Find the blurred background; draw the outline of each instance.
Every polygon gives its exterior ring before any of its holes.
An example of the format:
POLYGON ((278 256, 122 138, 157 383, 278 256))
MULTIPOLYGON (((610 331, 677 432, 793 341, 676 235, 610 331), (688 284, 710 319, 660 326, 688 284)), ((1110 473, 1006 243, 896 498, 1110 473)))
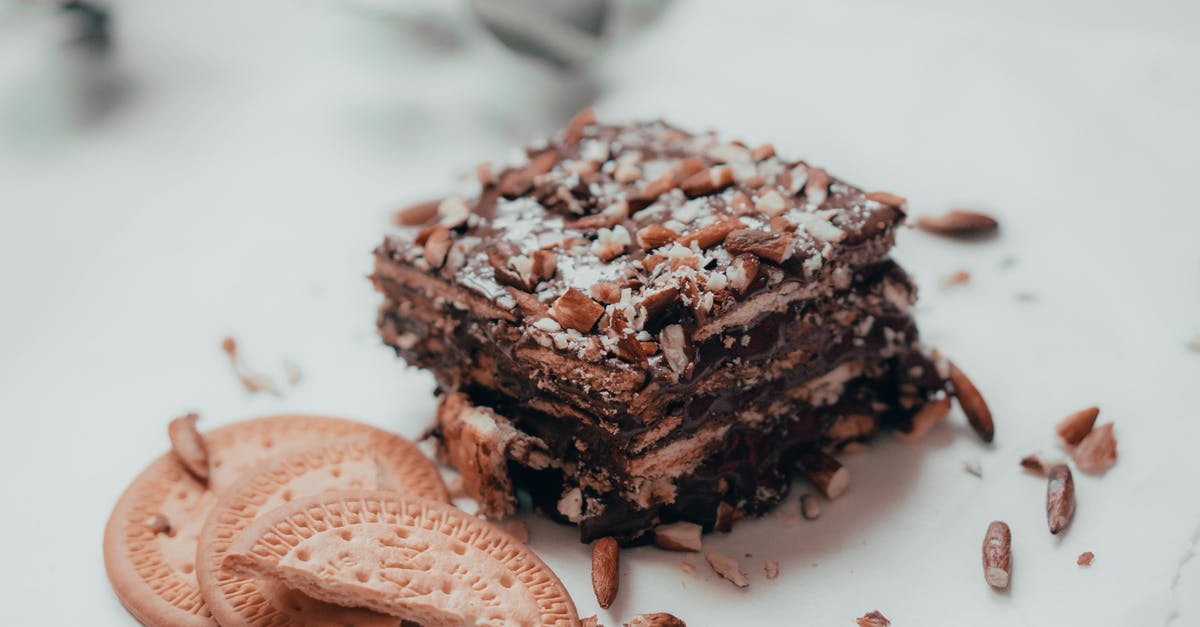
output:
MULTIPOLYGON (((1190 0, 778 0, 119 0, 67 3, 0 0, 0 464, 0 487, 11 503, 43 513, 37 524, 9 520, 24 540, 9 559, 27 570, 0 572, 3 598, 36 600, 65 587, 83 596, 48 623, 34 603, 0 603, 0 624, 122 624, 128 620, 103 582, 99 536, 107 511, 131 476, 165 445, 163 424, 184 410, 200 410, 204 428, 260 413, 301 410, 354 416, 415 436, 432 414, 431 378, 403 367, 375 338, 370 256, 400 205, 446 192, 479 161, 499 159, 593 103, 602 121, 662 117, 691 130, 711 129, 817 163, 849 181, 906 195, 915 214, 966 206, 1000 218, 1001 237, 979 245, 903 232, 896 256, 919 279, 922 335, 968 369, 1001 419, 997 448, 984 451, 946 431, 925 450, 880 443, 880 452, 851 461, 856 475, 889 478, 861 483, 790 549, 801 588, 752 584, 762 624, 783 624, 797 612, 819 624, 840 624, 876 606, 913 624, 1091 624, 1186 624, 1200 609, 1200 560, 1183 559, 1200 538, 1200 501, 1179 498, 1161 477, 1200 478, 1200 461, 1184 447, 1200 435, 1195 415, 1200 347, 1200 212, 1193 183, 1200 168, 1200 3, 1190 0), (1025 573, 1065 573, 1048 586, 1017 578, 1011 598, 991 595, 977 579, 978 534, 993 516, 1043 517, 1024 477, 997 469, 1047 443, 1048 425, 1071 409, 1095 403, 1117 418, 1123 461, 1081 508, 1063 559, 1052 546, 1023 549, 1025 573), (243 393, 217 346, 230 333, 263 369, 290 358, 304 369, 304 381, 278 398, 243 393), (1085 549, 1118 566, 1078 579, 1073 556, 1085 549), (941 290, 938 280, 957 270, 971 271, 969 286, 941 290), (961 473, 964 458, 982 458, 987 483, 961 473), (899 582, 890 564, 919 564, 929 569, 899 582), (930 604, 927 580, 945 596, 930 604)), ((636 569, 610 624, 639 611, 676 610, 724 624, 740 617, 735 591, 717 581, 682 583, 674 561, 636 550, 629 559, 636 569)), ((534 544, 589 608, 586 557, 566 529, 535 527, 534 544)), ((755 531, 720 539, 730 554, 774 551, 768 519, 755 531)))

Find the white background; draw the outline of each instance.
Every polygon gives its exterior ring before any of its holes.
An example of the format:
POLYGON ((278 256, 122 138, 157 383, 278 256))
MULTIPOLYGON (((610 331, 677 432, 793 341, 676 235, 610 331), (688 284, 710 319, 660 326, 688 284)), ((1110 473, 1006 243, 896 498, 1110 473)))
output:
MULTIPOLYGON (((473 28, 458 3, 356 3, 327 0, 144 0, 119 6, 119 46, 111 66, 92 64, 61 47, 56 21, 25 5, 0 4, 0 491, 0 625, 132 625, 104 580, 100 534, 109 509, 137 470, 166 448, 165 423, 184 410, 200 411, 204 428, 264 413, 302 411, 349 415, 415 436, 432 416, 431 378, 399 363, 373 334, 375 296, 365 278, 393 207, 438 192, 477 163, 560 123, 595 93, 601 119, 662 116, 694 128, 714 128, 812 160, 855 182, 908 195, 915 214, 962 204, 1000 216, 1003 235, 987 243, 959 244, 905 231, 895 253, 921 283, 920 323, 927 342, 939 346, 975 378, 997 417, 996 445, 977 444, 957 412, 923 443, 907 446, 887 437, 846 461, 854 476, 852 490, 814 522, 785 527, 781 515, 745 522, 705 543, 739 557, 752 585, 741 591, 713 575, 701 558, 646 548, 624 551, 619 601, 601 621, 611 626, 637 612, 672 611, 693 625, 842 625, 876 607, 900 625, 1200 625, 1200 559, 1189 559, 1200 537, 1199 356, 1183 346, 1200 331, 1200 114, 1200 5, 1190 1, 1120 2, 819 0, 810 2, 676 4, 656 24, 617 43, 587 77, 566 78, 514 59, 473 28), (1116 424, 1122 459, 1103 479, 1077 475, 1079 505, 1075 522, 1062 539, 1045 531, 1043 481, 1021 474, 1016 461, 1031 451, 1056 456, 1051 427, 1063 414, 1091 403, 1116 424), (250 364, 279 375, 282 358, 296 359, 306 376, 281 399, 248 395, 238 387, 217 344, 226 333, 239 337, 250 364), (1013 588, 997 595, 982 582, 978 548, 987 523, 997 517, 1013 526, 1013 588), (937 280, 959 268, 972 272, 971 285, 943 290, 937 280), (108 92, 108 105, 82 107, 79 99, 108 92), (782 564, 777 581, 762 575, 767 558, 782 564), (1098 556, 1090 570, 1074 565, 1084 549, 1098 556), (981 463, 982 480, 962 471, 964 459, 981 463), (679 572, 681 558, 697 565, 697 577, 679 572)), ((589 585, 588 552, 572 531, 531 517, 532 545, 564 578, 584 616, 598 611, 589 585)))

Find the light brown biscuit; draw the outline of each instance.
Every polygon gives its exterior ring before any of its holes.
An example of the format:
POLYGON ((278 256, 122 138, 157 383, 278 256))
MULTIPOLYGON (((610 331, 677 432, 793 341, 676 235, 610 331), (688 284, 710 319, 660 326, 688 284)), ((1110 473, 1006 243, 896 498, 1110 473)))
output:
POLYGON ((208 459, 209 477, 205 485, 189 472, 174 452, 168 452, 151 463, 126 489, 109 517, 104 536, 104 557, 107 574, 120 601, 143 625, 183 627, 216 625, 200 593, 195 572, 196 541, 208 513, 224 490, 264 459, 294 447, 308 447, 336 438, 381 431, 369 425, 342 419, 318 416, 278 415, 239 422, 213 430, 203 436, 208 459))
POLYGON ((256 579, 220 567, 231 541, 238 533, 251 525, 257 516, 298 498, 340 489, 378 489, 443 502, 449 502, 449 495, 436 467, 416 446, 401 437, 380 432, 367 435, 353 437, 274 457, 226 491, 205 522, 197 547, 196 564, 199 585, 211 613, 222 625, 327 625, 398 624, 397 619, 361 609, 349 609, 312 600, 306 603, 296 603, 296 593, 269 581, 256 579))
POLYGON ((297 499, 260 517, 234 540, 223 563, 227 568, 268 577, 315 598, 342 605, 365 607, 433 627, 446 625, 513 626, 574 626, 580 624, 573 601, 557 576, 528 548, 491 524, 447 505, 388 492, 354 490, 328 493, 297 499))

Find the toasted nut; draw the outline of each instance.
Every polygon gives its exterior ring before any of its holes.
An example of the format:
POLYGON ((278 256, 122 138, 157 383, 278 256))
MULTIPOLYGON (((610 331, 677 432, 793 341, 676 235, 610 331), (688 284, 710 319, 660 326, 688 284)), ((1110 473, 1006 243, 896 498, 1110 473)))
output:
POLYGON ((727 533, 731 531, 736 513, 734 507, 727 502, 721 501, 718 504, 713 530, 723 533, 727 533))
POLYGON ((710 550, 705 552, 705 558, 715 572, 735 585, 742 588, 748 587, 749 583, 745 576, 741 571, 738 563, 735 559, 715 550, 710 550))
POLYGON ((197 414, 191 413, 174 419, 168 424, 168 433, 173 451, 178 459, 193 476, 202 482, 207 482, 210 474, 207 447, 202 437, 196 428, 197 414))
POLYGON ((804 519, 809 520, 815 520, 819 518, 821 513, 821 507, 820 502, 814 494, 805 494, 800 499, 801 513, 804 519))
POLYGON ((552 251, 546 250, 537 250, 532 252, 529 256, 532 262, 531 272, 535 281, 543 281, 552 279, 555 275, 557 270, 557 257, 552 251))
POLYGON ((831 456, 818 450, 815 450, 801 455, 797 460, 809 481, 827 498, 832 500, 841 496, 849 486, 849 471, 831 456))
POLYGON ((1081 441, 1072 453, 1072 457, 1079 469, 1088 474, 1102 474, 1115 464, 1117 457, 1117 444, 1113 434, 1113 423, 1109 422, 1094 429, 1081 441))
POLYGON ((686 627, 685 622, 671 614, 664 612, 641 614, 632 617, 628 623, 625 623, 625 627, 686 627))
POLYGON ((613 304, 619 302, 621 298, 621 289, 617 284, 610 282, 598 282, 591 287, 589 291, 592 298, 597 301, 604 304, 613 304))
POLYGON ((795 238, 795 234, 784 232, 770 232, 748 229, 739 229, 728 233, 724 241, 726 249, 732 254, 750 253, 778 264, 783 262, 791 256, 792 252, 791 248, 795 238))
POLYGON ((558 161, 558 153, 553 150, 545 150, 532 157, 527 164, 520 168, 507 173, 500 182, 499 189, 501 195, 511 198, 523 195, 533 187, 535 178, 550 171, 558 161))
POLYGON ((892 623, 883 614, 876 610, 863 615, 856 620, 858 627, 889 627, 892 623))
POLYGON ((491 163, 485 161, 476 165, 475 172, 476 178, 481 187, 487 187, 495 184, 496 180, 494 172, 491 163))
POLYGON ((638 245, 644 250, 649 251, 660 247, 675 241, 679 238, 679 234, 675 231, 662 225, 654 224, 642 228, 638 230, 636 236, 638 245))
POLYGON ((701 534, 703 529, 698 525, 690 522, 682 521, 657 526, 654 531, 654 544, 660 548, 675 551, 686 551, 699 552, 702 546, 701 534))
POLYGON ((439 269, 443 267, 452 244, 449 228, 443 225, 438 225, 431 230, 425 239, 423 251, 424 259, 432 269, 439 269))
POLYGON ((827 198, 829 185, 831 181, 826 171, 820 168, 809 168, 807 179, 804 188, 806 199, 808 204, 819 205, 823 204, 827 198))
POLYGON ((584 333, 589 332, 599 318, 604 312, 604 307, 594 301, 586 295, 572 287, 556 300, 551 307, 549 312, 551 317, 565 327, 584 333))
POLYGON ((771 189, 760 195, 754 207, 760 212, 772 217, 776 217, 790 208, 790 203, 778 191, 771 189))
POLYGON ((907 203, 907 199, 901 196, 887 192, 881 191, 873 191, 865 195, 868 200, 874 201, 883 204, 897 207, 902 209, 906 207, 907 203))
POLYGON ((1099 407, 1091 406, 1075 412, 1067 416, 1057 425, 1056 430, 1058 435, 1066 445, 1071 446, 1078 445, 1092 430, 1099 413, 1099 407))
POLYGON ((640 192, 628 196, 627 199, 631 211, 638 211, 654 203, 659 197, 675 188, 677 182, 672 172, 667 172, 651 182, 640 192))
POLYGON ((695 197, 707 195, 717 192, 734 183, 733 171, 729 167, 721 166, 694 173, 679 184, 680 189, 689 197, 695 197))
POLYGON ((1069 467, 1064 464, 1058 464, 1049 469, 1047 476, 1048 480, 1047 491, 1047 520, 1051 534, 1058 534, 1068 526, 1073 516, 1075 509, 1075 499, 1073 478, 1069 467))
POLYGON ((618 224, 610 228, 600 228, 597 232, 597 237, 590 250, 603 261, 607 262, 625 253, 628 246, 631 242, 628 231, 622 225, 618 224))
POLYGON ((439 224, 448 228, 453 229, 460 227, 466 223, 471 211, 464 201, 458 198, 451 197, 443 200, 438 206, 439 224))
POLYGON ((768 222, 768 229, 772 232, 783 232, 794 233, 799 229, 799 225, 790 221, 786 216, 777 216, 772 218, 768 222))
POLYGON ((903 441, 911 441, 921 438, 934 426, 946 418, 951 406, 951 400, 948 395, 934 400, 926 402, 913 416, 911 429, 907 432, 897 432, 897 436, 903 441))
POLYGON ((1093 561, 1095 556, 1093 552, 1089 551, 1085 551, 1078 556, 1077 561, 1077 565, 1084 566, 1090 566, 1093 561))
POLYGON ((667 259, 666 255, 656 253, 656 254, 647 255, 642 261, 642 265, 645 271, 649 272, 653 272, 656 267, 667 259))
POLYGON ((162 513, 155 513, 148 517, 145 523, 151 530, 154 534, 168 534, 171 530, 171 526, 169 521, 162 513))
POLYGON ((407 227, 425 225, 432 221, 437 215, 438 206, 443 201, 440 199, 434 199, 413 204, 396 211, 393 215, 393 221, 398 225, 407 227))
POLYGON ((1001 521, 994 521, 989 524, 982 546, 982 558, 985 580, 990 586, 999 589, 1008 588, 1011 571, 1011 533, 1008 525, 1001 521))
POLYGON ((654 328, 658 320, 679 298, 680 292, 678 288, 673 286, 645 294, 638 305, 646 311, 646 324, 654 328))
POLYGON ((1021 467, 1034 474, 1040 476, 1046 476, 1047 472, 1045 465, 1039 457, 1031 454, 1021 459, 1020 462, 1021 467))
POLYGON ((765 575, 768 580, 773 580, 777 578, 780 572, 779 562, 775 560, 767 560, 764 564, 764 571, 765 575))
POLYGON ((516 245, 510 242, 499 242, 487 250, 487 259, 493 270, 495 280, 503 285, 514 287, 527 292, 532 291, 537 282, 533 275, 533 264, 530 258, 521 254, 516 245))
POLYGON ((917 227, 928 232, 950 237, 975 237, 992 233, 998 229, 998 222, 993 218, 984 214, 960 209, 954 209, 939 216, 919 216, 916 220, 917 227))
POLYGON ((774 146, 770 143, 766 143, 751 149, 750 154, 751 159, 755 161, 762 161, 770 158, 776 155, 774 146))
POLYGON ((954 388, 954 393, 970 425, 983 441, 991 443, 994 438, 994 423, 988 407, 981 394, 971 381, 952 361, 949 365, 949 376, 954 388))
POLYGON ((940 287, 947 288, 966 284, 970 282, 971 276, 968 271, 960 270, 942 278, 939 284, 940 287))
POLYGON ((702 159, 695 157, 689 157, 677 163, 673 167, 671 172, 676 185, 682 185, 684 181, 703 171, 707 171, 707 167, 702 159))
POLYGON ((677 242, 684 246, 689 246, 694 242, 702 249, 706 249, 723 241, 730 232, 736 229, 742 228, 746 225, 737 219, 729 219, 714 222, 689 233, 678 238, 677 242))
POLYGON ((592 558, 592 585, 600 608, 606 609, 611 606, 619 590, 619 547, 617 541, 611 537, 599 538, 593 545, 592 558))
POLYGON ((738 292, 745 292, 752 284, 759 274, 760 264, 758 257, 751 253, 742 253, 733 259, 726 271, 726 275, 729 285, 738 292))
POLYGON ((536 297, 529 293, 513 287, 509 286, 505 289, 516 301, 519 309, 523 317, 538 320, 543 319, 559 324, 549 318, 549 308, 536 297))
POLYGON ((582 139, 585 127, 596 123, 596 117, 593 107, 586 107, 578 112, 569 122, 564 132, 564 143, 568 145, 577 143, 582 139))
POLYGON ((669 367, 677 374, 682 374, 687 370, 691 360, 689 344, 683 329, 678 323, 664 327, 659 337, 659 344, 669 367))

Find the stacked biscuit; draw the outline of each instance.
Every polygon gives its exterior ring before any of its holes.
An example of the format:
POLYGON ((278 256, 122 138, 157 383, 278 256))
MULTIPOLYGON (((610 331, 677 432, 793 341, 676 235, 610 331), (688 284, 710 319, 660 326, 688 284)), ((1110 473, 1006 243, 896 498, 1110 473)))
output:
POLYGON ((904 200, 889 193, 866 193, 808 163, 781 158, 769 144, 755 147, 685 132, 660 122, 607 126, 585 110, 562 133, 526 149, 520 160, 499 168, 480 166, 478 193, 419 205, 398 216, 405 230, 388 237, 377 250, 374 282, 385 298, 377 320, 382 337, 408 362, 432 370, 442 391, 435 433, 443 456, 464 474, 468 490, 494 518, 514 512, 517 489, 527 490, 542 510, 579 525, 583 541, 606 536, 636 543, 658 524, 684 520, 719 529, 741 514, 761 512, 781 499, 797 466, 832 497, 844 489, 846 474, 828 454, 848 442, 870 437, 882 423, 910 433, 945 415, 948 403, 944 370, 921 352, 909 309, 915 298, 913 284, 887 255, 904 215, 904 200))
POLYGON ((171 423, 172 450, 152 463, 121 496, 105 530, 105 561, 108 575, 121 602, 142 623, 149 626, 357 625, 361 626, 540 625, 579 625, 573 602, 558 578, 522 543, 484 521, 452 507, 437 468, 409 441, 362 423, 318 416, 274 416, 237 423, 200 435, 193 415, 171 423))

